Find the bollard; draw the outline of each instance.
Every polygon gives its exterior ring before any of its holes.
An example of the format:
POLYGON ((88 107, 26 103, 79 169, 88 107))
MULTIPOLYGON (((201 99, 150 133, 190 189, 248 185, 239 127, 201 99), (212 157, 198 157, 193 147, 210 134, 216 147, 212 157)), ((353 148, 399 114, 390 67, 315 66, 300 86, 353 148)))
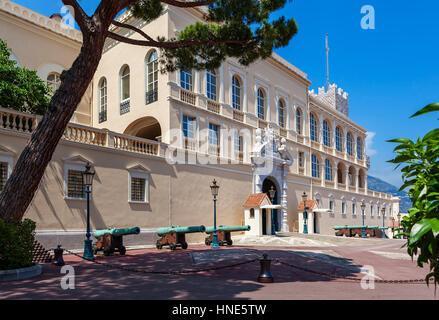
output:
POLYGON ((274 279, 270 271, 271 259, 268 259, 268 255, 267 254, 263 254, 263 259, 260 260, 261 268, 261 270, 258 278, 258 282, 263 283, 273 283, 274 281, 274 279))
POLYGON ((61 245, 57 245, 59 246, 55 249, 54 248, 54 253, 55 255, 53 264, 57 266, 64 266, 65 264, 64 260, 63 259, 63 248, 62 250, 61 245))

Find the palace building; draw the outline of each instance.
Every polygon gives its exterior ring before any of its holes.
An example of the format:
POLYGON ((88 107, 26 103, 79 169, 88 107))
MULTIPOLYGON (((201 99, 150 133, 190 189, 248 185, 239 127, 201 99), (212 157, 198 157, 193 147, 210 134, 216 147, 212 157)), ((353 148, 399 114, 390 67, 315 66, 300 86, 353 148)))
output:
MULTIPOLYGON (((276 195, 269 201, 278 206, 273 215, 273 225, 277 232, 303 232, 303 192, 313 204, 308 213, 308 232, 334 235, 334 225, 362 225, 361 203, 366 203, 365 224, 371 226, 388 226, 391 220, 399 211, 399 199, 387 194, 367 190, 368 157, 365 153, 366 129, 349 118, 349 95, 334 84, 315 93, 306 74, 274 53, 267 59, 245 67, 230 58, 217 70, 181 70, 171 73, 161 73, 159 62, 160 50, 125 44, 109 39, 94 79, 60 141, 26 216, 36 221, 39 235, 71 235, 84 233, 86 217, 86 203, 81 173, 89 161, 96 171, 91 200, 92 229, 140 226, 143 234, 153 234, 157 228, 171 226, 213 225, 213 200, 209 186, 214 178, 220 186, 217 207, 217 224, 230 225, 250 224, 258 227, 258 234, 270 234, 271 212, 264 208, 259 215, 244 214, 246 200, 274 189, 276 195)), ((70 67, 81 48, 81 32, 62 24, 61 16, 46 17, 8 0, 0 0, 0 38, 6 40, 18 65, 34 70, 56 91, 61 72, 70 67)), ((1 189, 40 118, 0 107, 0 187, 1 189)), ((133 18, 128 11, 117 19, 146 31, 153 39, 158 36, 173 37, 186 26, 202 19, 202 10, 168 7, 160 18, 148 24, 133 18)), ((138 35, 131 31, 114 27, 113 31, 137 39, 138 35)))

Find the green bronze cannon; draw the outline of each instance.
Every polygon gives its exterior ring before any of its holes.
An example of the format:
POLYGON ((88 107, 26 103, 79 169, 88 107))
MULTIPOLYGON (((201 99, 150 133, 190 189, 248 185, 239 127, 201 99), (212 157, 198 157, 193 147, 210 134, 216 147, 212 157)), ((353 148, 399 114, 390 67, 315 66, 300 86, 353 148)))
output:
POLYGON ((97 243, 93 247, 94 254, 97 254, 98 251, 103 251, 105 256, 108 256, 112 254, 117 250, 121 255, 125 255, 126 249, 123 245, 123 236, 127 235, 136 234, 140 233, 140 227, 135 227, 131 228, 119 229, 111 228, 104 230, 96 230, 93 234, 96 239, 97 239, 97 243))
POLYGON ((185 227, 175 226, 168 228, 158 228, 157 233, 161 238, 157 241, 156 246, 159 250, 163 248, 163 246, 169 246, 171 250, 175 250, 179 245, 183 250, 187 249, 188 245, 185 238, 185 234, 192 233, 205 232, 206 228, 202 225, 200 226, 195 226, 185 227))
MULTIPOLYGON (((243 226, 226 226, 222 225, 217 227, 217 231, 218 243, 221 246, 226 244, 230 246, 234 243, 233 242, 231 238, 231 232, 248 231, 250 231, 250 227, 249 225, 243 226)), ((205 243, 207 246, 211 245, 213 239, 214 227, 210 227, 206 228, 206 233, 210 235, 205 239, 205 243)))

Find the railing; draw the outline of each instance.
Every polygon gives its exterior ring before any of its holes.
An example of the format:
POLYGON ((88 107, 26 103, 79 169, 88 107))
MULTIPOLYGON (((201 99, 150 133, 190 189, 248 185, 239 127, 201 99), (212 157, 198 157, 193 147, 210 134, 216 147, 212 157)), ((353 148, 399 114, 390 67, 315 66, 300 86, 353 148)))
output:
POLYGON ((233 119, 239 121, 243 122, 244 120, 244 113, 238 110, 234 109, 233 112, 233 119))
POLYGON ((184 147, 185 149, 194 151, 198 148, 196 148, 197 142, 195 139, 188 138, 184 138, 184 147))
POLYGON ((330 181, 326 180, 325 182, 325 186, 327 187, 334 188, 335 184, 334 181, 330 181))
POLYGON ((158 89, 155 89, 151 91, 147 91, 145 96, 146 100, 146 104, 150 104, 158 100, 158 89))
POLYGON ((120 104, 120 115, 122 115, 128 113, 130 110, 130 99, 129 99, 122 101, 120 104))
POLYGON ((113 140, 114 148, 126 151, 152 155, 159 155, 159 144, 158 142, 140 138, 118 134, 113 134, 113 140))
POLYGON ((311 140, 313 141, 311 141, 311 146, 316 149, 320 149, 320 143, 316 141, 311 140))
POLYGON ((194 105, 196 105, 196 94, 190 91, 184 89, 180 89, 180 99, 185 102, 194 105))
POLYGON ((62 137, 64 140, 81 143, 102 146, 106 146, 107 136, 107 131, 93 128, 76 124, 69 124, 65 130, 62 137))
POLYGON ((268 124, 267 121, 260 119, 258 121, 258 126, 260 129, 264 129, 267 128, 268 124))
POLYGON ((349 191, 354 192, 356 192, 356 187, 354 186, 349 186, 349 191))
POLYGON ((299 167, 299 174, 304 175, 305 173, 305 168, 303 167, 299 167))
POLYGON ((0 128, 5 129, 21 132, 25 132, 30 133, 34 131, 37 125, 39 120, 42 117, 34 115, 13 110, 2 108, 0 106, 0 128))
POLYGON ((280 136, 283 137, 287 138, 288 134, 288 131, 286 129, 282 128, 280 128, 280 136))
POLYGON ((235 159, 241 161, 239 162, 243 162, 244 158, 244 152, 242 151, 235 151, 235 159))
POLYGON ((346 188, 346 184, 341 183, 337 183, 337 188, 343 190, 347 189, 346 188))
POLYGON ((328 153, 332 154, 333 152, 333 148, 329 146, 324 145, 323 148, 326 153, 328 153))
POLYGON ((344 158, 345 157, 345 153, 342 151, 336 150, 336 155, 341 158, 344 158))
POLYGON ((301 135, 297 135, 297 141, 298 143, 302 143, 303 145, 305 138, 305 137, 301 135))
POLYGON ((218 102, 208 99, 207 102, 207 108, 208 110, 218 114, 220 114, 221 106, 218 102))
POLYGON ((220 147, 217 145, 209 145, 208 150, 208 152, 209 154, 219 156, 220 154, 220 147))

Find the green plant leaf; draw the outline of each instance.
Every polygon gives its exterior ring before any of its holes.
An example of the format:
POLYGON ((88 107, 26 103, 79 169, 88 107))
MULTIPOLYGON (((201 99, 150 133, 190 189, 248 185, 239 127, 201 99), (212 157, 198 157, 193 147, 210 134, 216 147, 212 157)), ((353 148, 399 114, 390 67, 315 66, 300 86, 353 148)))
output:
POLYGON ((439 103, 432 103, 434 104, 430 104, 425 107, 417 112, 409 118, 411 118, 416 117, 424 114, 432 112, 439 111, 439 103))
POLYGON ((410 233, 409 244, 412 245, 419 241, 422 237, 423 236, 432 229, 432 225, 429 222, 430 219, 424 219, 420 222, 415 224, 412 228, 410 233))

